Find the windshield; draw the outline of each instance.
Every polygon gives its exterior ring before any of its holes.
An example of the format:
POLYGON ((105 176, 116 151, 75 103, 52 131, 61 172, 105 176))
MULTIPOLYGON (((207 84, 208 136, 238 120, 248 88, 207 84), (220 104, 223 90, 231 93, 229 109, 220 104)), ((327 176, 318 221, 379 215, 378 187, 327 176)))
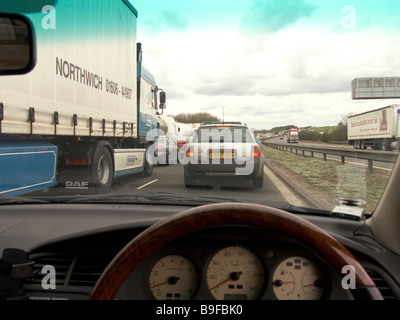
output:
POLYGON ((393 1, 357 1, 347 4, 342 1, 285 1, 263 0, 228 1, 151 1, 145 0, 95 1, 60 1, 34 12, 5 2, 0 5, 1 12, 21 13, 30 19, 35 30, 37 64, 34 69, 25 75, 0 77, 0 199, 6 203, 44 199, 48 201, 166 201, 170 203, 228 201, 259 203, 287 208, 288 205, 331 212, 338 204, 350 203, 372 214, 386 186, 399 151, 400 79, 399 37, 400 27, 398 16, 400 3, 393 1), (207 142, 206 161, 192 161, 202 142, 207 142), (240 158, 243 143, 250 152, 246 158, 240 158))

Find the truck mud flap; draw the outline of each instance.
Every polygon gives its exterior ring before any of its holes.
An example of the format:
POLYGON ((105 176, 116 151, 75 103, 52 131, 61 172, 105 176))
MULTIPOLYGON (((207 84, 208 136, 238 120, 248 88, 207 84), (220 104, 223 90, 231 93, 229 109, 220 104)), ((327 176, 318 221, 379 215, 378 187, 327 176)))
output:
POLYGON ((58 191, 63 194, 95 194, 95 183, 93 175, 88 175, 86 170, 83 175, 81 168, 70 168, 65 170, 59 175, 58 186, 58 191))

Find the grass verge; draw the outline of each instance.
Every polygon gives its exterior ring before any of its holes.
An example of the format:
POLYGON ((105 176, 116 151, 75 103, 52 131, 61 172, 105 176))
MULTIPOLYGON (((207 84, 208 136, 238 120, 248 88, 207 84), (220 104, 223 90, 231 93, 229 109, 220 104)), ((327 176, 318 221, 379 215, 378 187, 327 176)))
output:
POLYGON ((305 183, 312 187, 324 192, 327 196, 333 202, 335 198, 342 197, 348 199, 362 199, 367 202, 365 206, 366 212, 372 212, 378 203, 390 177, 390 172, 383 170, 376 169, 372 172, 369 172, 367 167, 351 165, 347 164, 343 165, 338 162, 328 160, 324 162, 321 158, 298 155, 294 153, 278 150, 261 144, 261 149, 267 160, 271 165, 289 173, 292 177, 297 178, 304 184, 305 183))

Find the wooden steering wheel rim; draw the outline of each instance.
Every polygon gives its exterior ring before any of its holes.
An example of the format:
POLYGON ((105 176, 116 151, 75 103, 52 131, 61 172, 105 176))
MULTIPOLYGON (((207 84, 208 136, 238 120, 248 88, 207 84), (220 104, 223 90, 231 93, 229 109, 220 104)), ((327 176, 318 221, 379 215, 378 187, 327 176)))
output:
POLYGON ((115 257, 107 267, 99 279, 88 299, 95 300, 112 300, 126 279, 137 266, 148 256, 172 241, 188 234, 211 227, 234 225, 254 226, 278 232, 298 241, 314 251, 331 266, 340 276, 344 265, 349 265, 355 268, 356 282, 356 290, 352 290, 353 295, 363 299, 383 299, 380 293, 366 271, 349 251, 335 239, 320 228, 301 218, 285 211, 266 206, 251 204, 226 203, 222 204, 214 204, 202 206, 187 210, 164 219, 145 230, 127 244, 115 257))

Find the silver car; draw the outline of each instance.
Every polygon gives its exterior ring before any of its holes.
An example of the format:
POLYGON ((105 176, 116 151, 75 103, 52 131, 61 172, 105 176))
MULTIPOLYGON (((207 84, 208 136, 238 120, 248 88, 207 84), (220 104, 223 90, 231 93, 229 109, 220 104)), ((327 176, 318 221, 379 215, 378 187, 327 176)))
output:
POLYGON ((223 183, 244 186, 243 181, 249 181, 251 187, 258 188, 262 188, 263 184, 263 172, 264 160, 263 156, 251 130, 247 126, 240 124, 217 123, 210 125, 203 125, 199 127, 188 144, 183 147, 184 152, 180 154, 180 160, 184 167, 184 182, 186 187, 205 183, 212 184, 218 180, 219 184, 223 183))

